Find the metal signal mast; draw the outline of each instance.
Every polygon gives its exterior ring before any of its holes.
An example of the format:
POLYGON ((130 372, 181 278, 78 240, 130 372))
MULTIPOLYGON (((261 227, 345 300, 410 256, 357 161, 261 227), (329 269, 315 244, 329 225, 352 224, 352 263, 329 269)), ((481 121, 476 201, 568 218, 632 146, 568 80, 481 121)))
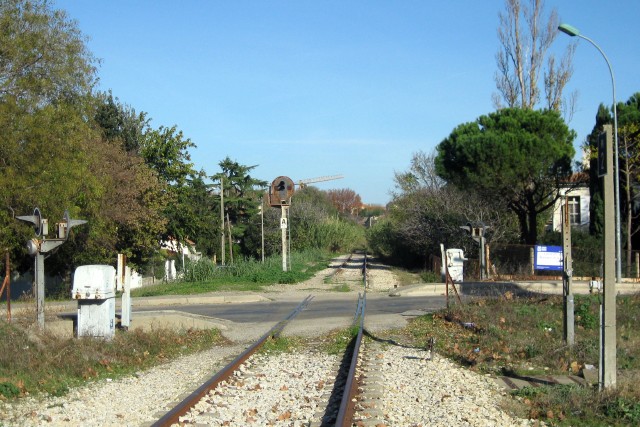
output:
POLYGON ((305 188, 308 184, 327 181, 331 180, 335 180, 344 178, 344 175, 334 175, 330 176, 325 176, 314 178, 300 180, 295 184, 297 185, 301 188, 305 188))

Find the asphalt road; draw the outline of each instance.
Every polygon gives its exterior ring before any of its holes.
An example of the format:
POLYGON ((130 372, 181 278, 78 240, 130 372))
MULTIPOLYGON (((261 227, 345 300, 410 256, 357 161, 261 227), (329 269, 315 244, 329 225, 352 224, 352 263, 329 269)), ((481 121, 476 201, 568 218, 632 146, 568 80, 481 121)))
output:
MULTIPOLYGON (((237 323, 247 323, 270 322, 281 320, 296 307, 299 301, 288 299, 275 299, 271 301, 240 303, 187 305, 168 305, 161 308, 153 307, 135 309, 134 312, 169 310, 231 321, 237 323)), ((445 307, 445 298, 441 296, 430 296, 390 297, 386 295, 367 294, 366 316, 410 313, 429 312, 445 307)), ((297 318, 308 320, 336 317, 350 316, 355 312, 357 301, 357 295, 349 294, 323 294, 315 296, 306 309, 297 318)))

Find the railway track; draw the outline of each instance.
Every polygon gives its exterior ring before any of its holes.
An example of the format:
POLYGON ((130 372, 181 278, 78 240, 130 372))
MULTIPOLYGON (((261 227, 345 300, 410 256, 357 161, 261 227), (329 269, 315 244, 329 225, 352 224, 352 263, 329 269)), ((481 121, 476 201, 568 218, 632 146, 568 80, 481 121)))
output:
POLYGON ((366 253, 353 252, 337 266, 335 268, 332 273, 328 275, 325 279, 326 282, 337 283, 347 283, 360 282, 363 278, 364 271, 363 270, 367 257, 366 253))
MULTIPOLYGON (((309 305, 313 298, 310 294, 285 318, 219 372, 214 375, 154 423, 153 426, 190 425, 272 425, 351 426, 359 383, 357 367, 364 335, 364 319, 366 307, 366 292, 359 294, 353 321, 353 330, 357 329, 342 357, 328 355, 313 348, 304 349, 299 352, 274 355, 256 353, 268 339, 277 337, 290 322, 309 305), (297 390, 302 390, 302 394, 295 394, 297 390)), ((366 254, 361 269, 363 276, 363 289, 366 289, 366 254)))

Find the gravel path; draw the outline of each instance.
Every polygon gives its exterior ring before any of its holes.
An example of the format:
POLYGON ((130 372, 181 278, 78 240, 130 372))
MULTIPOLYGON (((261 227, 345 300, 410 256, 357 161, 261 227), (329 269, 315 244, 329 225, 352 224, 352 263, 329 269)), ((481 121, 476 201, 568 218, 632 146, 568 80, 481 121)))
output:
MULTIPOLYGON (((378 380, 378 385, 366 391, 374 390, 368 417, 378 426, 496 426, 529 425, 528 421, 515 419, 502 412, 497 405, 502 396, 501 391, 486 377, 467 371, 436 355, 430 361, 423 350, 375 343, 368 354, 382 376, 370 378, 371 385, 378 380)), ((126 378, 102 381, 73 390, 64 397, 27 397, 12 403, 0 403, 0 424, 10 426, 133 426, 148 425, 188 393, 246 348, 246 342, 227 347, 217 348, 170 362, 126 378)), ((261 356, 246 367, 242 379, 237 378, 233 391, 225 391, 233 397, 222 403, 214 392, 207 407, 199 408, 193 418, 199 425, 260 426, 301 426, 317 423, 322 410, 323 394, 330 388, 337 359, 333 356, 307 350, 270 357, 261 356), (302 381, 302 369, 314 372, 315 377, 302 381)), ((292 285, 270 287, 266 292, 324 292, 334 283, 345 283, 357 290, 359 268, 355 265, 351 268, 346 268, 342 274, 327 279, 336 268, 327 269, 308 282, 292 285)), ((397 283, 390 269, 377 265, 369 271, 370 292, 387 292, 397 283)), ((334 262, 340 265, 346 258, 334 262)), ((262 331, 265 325, 256 325, 262 331)))

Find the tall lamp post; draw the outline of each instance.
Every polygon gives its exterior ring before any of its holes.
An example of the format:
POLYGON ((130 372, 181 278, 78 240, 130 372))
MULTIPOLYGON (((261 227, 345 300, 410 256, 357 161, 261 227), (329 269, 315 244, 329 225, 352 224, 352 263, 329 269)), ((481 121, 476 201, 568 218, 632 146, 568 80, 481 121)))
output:
POLYGON ((611 76, 613 91, 614 137, 611 139, 611 125, 605 125, 603 134, 599 135, 599 158, 605 161, 603 184, 605 205, 605 215, 603 252, 605 256, 603 273, 604 279, 603 302, 600 307, 601 318, 600 335, 599 389, 616 387, 617 366, 616 353, 617 349, 616 336, 616 303, 615 284, 621 281, 620 215, 619 176, 619 168, 617 122, 617 111, 615 95, 615 81, 611 66, 605 54, 595 42, 579 33, 577 29, 567 24, 561 24, 557 29, 571 36, 578 36, 588 41, 599 50, 608 65, 611 76), (616 275, 615 282, 613 278, 613 265, 610 261, 611 245, 611 210, 606 206, 615 205, 615 235, 616 275), (608 168, 613 169, 613 176, 608 172, 608 168), (601 157, 603 148, 606 155, 601 157))
POLYGON ((607 64, 610 74, 612 83, 613 95, 614 134, 614 167, 615 171, 614 180, 615 212, 615 242, 616 264, 616 283, 621 282, 621 260, 622 256, 621 249, 621 232, 619 180, 619 166, 618 143, 617 109, 616 105, 615 84, 614 74, 610 62, 602 49, 591 39, 581 34, 578 29, 566 23, 563 23, 558 26, 558 30, 572 37, 576 36, 586 40, 590 43, 600 52, 607 64))

